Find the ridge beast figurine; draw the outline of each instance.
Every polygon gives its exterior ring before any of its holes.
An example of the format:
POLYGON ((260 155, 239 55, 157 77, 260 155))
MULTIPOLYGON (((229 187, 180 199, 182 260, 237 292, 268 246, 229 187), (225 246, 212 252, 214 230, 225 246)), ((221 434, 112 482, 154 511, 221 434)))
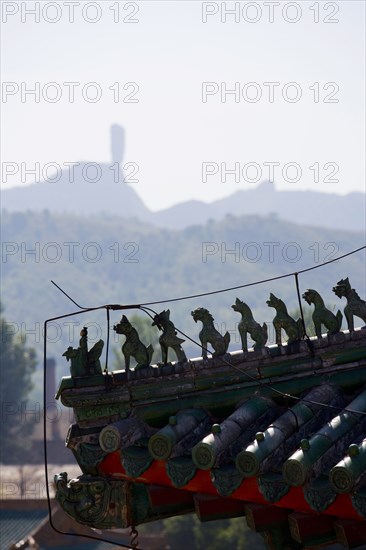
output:
POLYGON ((123 315, 120 322, 113 327, 117 334, 122 334, 126 336, 126 340, 121 348, 125 359, 125 370, 130 371, 130 357, 132 356, 136 361, 135 370, 149 366, 151 361, 154 349, 151 344, 147 347, 141 342, 137 330, 134 328, 125 315, 123 315))
POLYGON ((309 305, 314 304, 314 310, 312 315, 312 319, 314 324, 316 336, 321 339, 321 325, 324 325, 328 330, 328 334, 334 334, 340 331, 343 315, 338 309, 336 316, 328 309, 327 309, 321 296, 315 289, 309 289, 301 296, 309 305))
POLYGON ((66 357, 67 361, 71 360, 70 373, 72 377, 86 376, 96 374, 101 374, 102 370, 100 361, 100 357, 104 346, 104 340, 99 340, 88 352, 87 339, 88 332, 87 327, 83 327, 80 333, 81 338, 80 339, 78 348, 73 348, 69 345, 68 349, 62 355, 66 357))
POLYGON ((353 317, 355 316, 361 318, 366 324, 366 302, 360 298, 355 289, 352 289, 348 277, 339 281, 335 287, 333 287, 333 292, 340 298, 345 297, 347 300, 347 304, 344 309, 344 313, 347 320, 348 326, 349 331, 354 331, 354 321, 353 317))
POLYGON ((178 362, 187 362, 187 357, 181 345, 185 340, 178 337, 174 324, 170 320, 170 310, 168 309, 154 316, 154 320, 151 326, 157 326, 159 330, 163 330, 163 334, 159 338, 159 342, 161 347, 162 357, 162 362, 165 366, 168 361, 168 348, 171 347, 176 354, 178 362))
POLYGON ((273 320, 273 324, 275 328, 276 338, 276 343, 278 346, 282 345, 281 336, 281 329, 284 329, 288 337, 287 345, 302 339, 304 335, 304 328, 302 320, 300 318, 296 321, 288 314, 286 305, 283 301, 271 293, 270 294, 270 299, 266 302, 269 307, 273 307, 276 311, 276 315, 273 320))
POLYGON ((252 312, 249 306, 238 298, 237 297, 235 303, 231 306, 234 311, 241 313, 242 317, 241 321, 239 322, 238 329, 241 339, 243 351, 247 351, 247 334, 249 333, 250 336, 255 343, 253 349, 257 350, 264 347, 268 338, 268 329, 265 322, 262 327, 254 320, 252 312))
POLYGON ((224 355, 227 351, 230 340, 230 335, 228 331, 223 337, 216 329, 213 323, 214 319, 208 310, 202 307, 200 307, 191 312, 191 314, 195 322, 201 321, 203 326, 199 336, 202 347, 202 357, 207 359, 207 344, 210 343, 214 350, 213 357, 224 355))

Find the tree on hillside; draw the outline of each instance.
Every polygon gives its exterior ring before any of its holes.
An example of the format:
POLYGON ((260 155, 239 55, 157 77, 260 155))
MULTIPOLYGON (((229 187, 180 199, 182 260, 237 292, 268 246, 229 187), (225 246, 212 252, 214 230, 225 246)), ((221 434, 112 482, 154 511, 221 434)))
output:
POLYGON ((0 445, 0 463, 16 463, 24 459, 24 451, 29 445, 29 437, 33 430, 36 421, 40 414, 39 405, 37 410, 34 405, 27 407, 27 397, 33 386, 31 380, 36 364, 35 350, 27 347, 25 342, 16 337, 13 323, 9 322, 1 315, 2 311, 0 303, 0 336, 1 340, 0 355, 0 388, 1 410, 0 445))

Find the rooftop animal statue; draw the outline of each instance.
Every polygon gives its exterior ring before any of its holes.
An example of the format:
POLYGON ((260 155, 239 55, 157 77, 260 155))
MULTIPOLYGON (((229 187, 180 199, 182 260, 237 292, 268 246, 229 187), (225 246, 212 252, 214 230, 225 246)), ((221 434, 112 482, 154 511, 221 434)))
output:
POLYGON ((295 320, 288 314, 286 306, 284 302, 271 293, 270 294, 270 299, 266 302, 269 307, 273 307, 276 311, 276 315, 273 320, 273 324, 275 328, 276 338, 276 343, 279 347, 282 343, 281 338, 281 329, 284 329, 288 337, 287 345, 302 339, 304 335, 304 328, 302 319, 295 320))
POLYGON ((66 357, 67 361, 71 360, 70 373, 72 377, 85 376, 95 374, 101 374, 102 370, 100 361, 100 357, 104 346, 104 340, 99 340, 88 352, 87 341, 87 327, 84 327, 80 333, 81 338, 80 339, 78 348, 73 348, 70 345, 62 355, 66 357))
POLYGON ((191 314, 195 322, 201 321, 203 326, 199 336, 202 347, 202 357, 207 359, 207 347, 208 343, 214 348, 213 357, 222 355, 226 353, 230 342, 230 335, 228 331, 223 337, 216 329, 213 324, 214 319, 208 310, 202 307, 200 307, 191 312, 191 314))
POLYGON ((126 340, 122 346, 122 351, 125 361, 125 370, 130 371, 130 361, 131 355, 136 361, 135 370, 149 366, 151 361, 154 349, 151 344, 147 347, 140 341, 137 330, 134 328, 125 315, 123 315, 120 322, 112 328, 118 334, 122 334, 126 336, 126 340))
POLYGON ((324 325, 327 329, 329 334, 334 334, 340 331, 343 315, 338 309, 336 316, 328 309, 327 309, 321 296, 315 289, 308 289, 301 297, 310 305, 313 303, 315 307, 312 315, 312 319, 314 324, 316 336, 319 338, 321 337, 321 326, 324 325))
POLYGON ((102 369, 100 361, 100 357, 104 346, 104 340, 100 340, 94 344, 94 345, 89 351, 87 355, 87 368, 88 374, 100 374, 102 371, 102 369))
POLYGON ((344 313, 346 317, 349 331, 354 331, 354 321, 353 317, 355 316, 361 318, 366 324, 366 302, 360 298, 355 289, 352 289, 348 277, 339 281, 335 287, 333 287, 333 292, 340 298, 345 297, 347 300, 347 304, 344 309, 344 313))
POLYGON ((268 338, 268 330, 265 322, 262 327, 254 320, 252 312, 250 308, 247 304, 236 298, 235 304, 231 306, 233 310, 242 314, 242 318, 238 325, 238 329, 241 339, 243 351, 247 351, 247 334, 249 333, 250 337, 255 341, 253 348, 256 350, 264 347, 268 338))
POLYGON ((170 321, 170 310, 165 310, 154 316, 154 320, 151 326, 157 326, 159 330, 163 331, 162 335, 159 338, 162 354, 162 363, 165 365, 168 361, 168 347, 172 348, 176 355, 178 362, 186 362, 187 358, 185 353, 181 346, 181 345, 185 340, 178 337, 175 327, 172 321, 170 321))
POLYGON ((82 360, 82 353, 80 348, 74 348, 70 345, 63 354, 70 363, 71 361, 70 370, 71 377, 75 377, 82 376, 86 375, 86 371, 84 362, 82 360))

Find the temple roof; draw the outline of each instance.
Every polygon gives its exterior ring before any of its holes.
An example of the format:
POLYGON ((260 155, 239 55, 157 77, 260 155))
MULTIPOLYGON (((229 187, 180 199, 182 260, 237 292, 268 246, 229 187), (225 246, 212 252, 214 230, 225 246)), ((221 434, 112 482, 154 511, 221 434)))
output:
MULTIPOLYGON (((77 422, 70 427, 66 442, 85 474, 108 483, 125 482, 136 486, 136 499, 145 499, 149 517, 142 517, 138 507, 134 508, 133 498, 128 506, 130 516, 123 519, 124 524, 138 524, 159 517, 195 511, 202 521, 245 515, 249 525, 259 531, 272 530, 274 525, 286 525, 293 539, 306 548, 325 542, 338 541, 357 549, 366 539, 366 329, 356 329, 299 342, 291 346, 271 346, 256 351, 228 353, 221 357, 199 358, 182 363, 150 366, 136 371, 107 373, 90 376, 63 378, 58 394, 64 405, 73 407, 77 422), (321 514, 322 522, 313 522, 321 514)), ((66 480, 60 478, 60 491, 66 491, 66 480)), ((80 483, 90 483, 86 476, 80 483)))
MULTIPOLYGON (((201 408, 183 410, 171 417, 165 426, 151 434, 151 428, 139 419, 134 426, 134 431, 144 435, 131 443, 131 419, 108 425, 100 433, 99 440, 104 446, 122 433, 118 453, 122 471, 132 479, 151 477, 151 482, 166 484, 178 488, 185 488, 192 483, 204 492, 246 500, 246 486, 254 480, 261 501, 276 504, 291 496, 302 499, 298 509, 325 512, 345 494, 353 506, 343 512, 344 517, 366 517, 366 386, 351 394, 344 392, 340 386, 324 384, 305 392, 296 403, 284 399, 279 403, 258 393, 240 404, 230 415, 220 418, 214 417, 201 408), (159 461, 159 473, 153 471, 155 461, 159 461), (162 466, 165 470, 164 477, 161 472, 162 466), (124 436, 127 446, 122 440, 124 436)), ((101 471, 107 471, 111 456, 100 464, 101 471)))

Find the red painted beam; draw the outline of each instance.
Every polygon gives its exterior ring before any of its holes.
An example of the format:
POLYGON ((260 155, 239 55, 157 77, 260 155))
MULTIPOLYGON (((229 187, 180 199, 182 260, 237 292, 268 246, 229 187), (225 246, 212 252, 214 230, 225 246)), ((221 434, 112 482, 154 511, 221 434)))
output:
POLYGON ((245 505, 245 513, 248 526, 254 531, 259 532, 267 531, 274 527, 278 527, 282 523, 287 525, 288 515, 289 511, 285 509, 270 505, 266 506, 255 503, 250 503, 245 505))
POLYGON ((191 492, 154 485, 150 485, 148 488, 150 501, 153 508, 157 507, 170 505, 183 504, 181 505, 189 504, 194 504, 193 501, 194 496, 191 492))
POLYGON ((194 500, 196 513, 201 522, 236 517, 240 516, 245 514, 245 506, 243 502, 228 498, 218 497, 207 495, 195 495, 194 500))
POLYGON ((363 544, 365 544, 366 540, 366 521, 358 521, 337 519, 334 525, 337 538, 337 541, 345 546, 350 549, 356 548, 363 544))
POLYGON ((308 544, 313 544, 325 542, 336 542, 336 537, 334 529, 334 517, 317 514, 310 514, 295 512, 288 516, 289 525, 292 538, 299 543, 308 544))
MULTIPOLYGON (((133 479, 127 475, 122 465, 120 451, 116 451, 107 455, 98 467, 100 475, 111 477, 115 479, 128 479, 150 485, 157 485, 170 488, 175 489, 166 471, 166 463, 163 461, 154 460, 150 466, 141 476, 133 479)), ((234 491, 228 500, 236 500, 256 503, 269 506, 268 502, 265 500, 258 487, 257 478, 245 478, 239 488, 234 491)), ((295 510, 299 512, 307 512, 316 517, 318 516, 310 507, 306 501, 301 487, 291 487, 288 493, 280 500, 273 505, 277 508, 295 510)), ((353 507, 351 499, 348 494, 339 494, 336 499, 321 515, 321 517, 334 516, 344 519, 361 520, 359 515, 353 507)), ((211 474, 209 470, 200 470, 198 469, 194 477, 188 484, 177 491, 186 491, 219 497, 217 491, 211 480, 211 474)))

